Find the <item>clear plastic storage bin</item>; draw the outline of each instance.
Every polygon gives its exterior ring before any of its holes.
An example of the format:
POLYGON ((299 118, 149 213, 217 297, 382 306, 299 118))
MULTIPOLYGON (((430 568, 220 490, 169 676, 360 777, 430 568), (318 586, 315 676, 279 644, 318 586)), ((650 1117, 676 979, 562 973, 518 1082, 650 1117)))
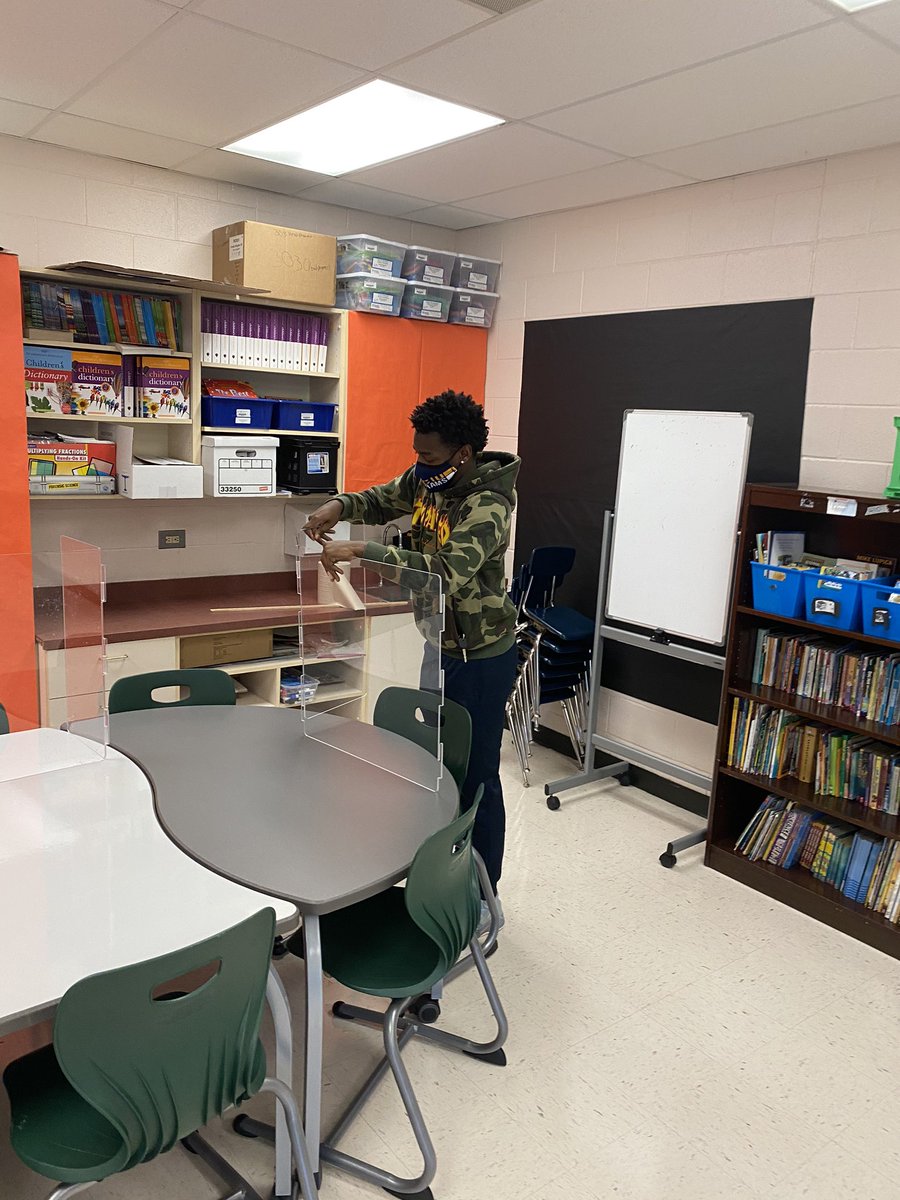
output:
POLYGON ((445 323, 448 319, 453 292, 453 288, 424 283, 406 282, 400 313, 402 317, 445 323))
POLYGON ((399 278, 379 277, 364 273, 353 273, 346 275, 337 275, 336 307, 391 316, 399 316, 405 288, 405 281, 399 278))
POLYGON ((456 257, 451 280, 453 286, 472 291, 495 292, 499 279, 501 261, 488 259, 460 253, 456 257))
POLYGON ((449 323, 487 328, 491 326, 495 308, 499 297, 497 293, 472 291, 461 289, 453 289, 449 315, 449 323))
POLYGON ((366 234, 350 235, 337 239, 337 274, 339 279, 342 274, 362 273, 384 277, 400 278, 407 245, 366 234))
POLYGON ((412 245, 407 248, 402 267, 402 274, 405 279, 432 284, 449 286, 456 257, 454 252, 412 245))

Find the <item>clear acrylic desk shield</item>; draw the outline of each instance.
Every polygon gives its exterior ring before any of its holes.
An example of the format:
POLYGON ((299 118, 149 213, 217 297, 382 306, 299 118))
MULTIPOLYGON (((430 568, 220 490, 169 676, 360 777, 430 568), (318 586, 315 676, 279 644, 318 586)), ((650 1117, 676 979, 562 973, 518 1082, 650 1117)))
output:
POLYGON ((443 700, 443 675, 440 664, 440 643, 445 622, 440 577, 394 564, 364 560, 340 565, 343 573, 337 583, 328 577, 317 554, 297 558, 300 665, 286 692, 286 672, 282 672, 282 703, 294 703, 301 709, 304 734, 432 791, 437 790, 444 772, 440 731, 443 700), (378 706, 378 725, 395 729, 396 717, 388 725, 387 706, 405 700, 415 715, 414 742, 381 736, 373 730, 378 706), (418 709, 409 693, 428 693, 424 706, 418 709))
POLYGON ((0 658, 0 698, 12 733, 44 727, 57 731, 85 722, 78 730, 79 737, 54 736, 0 739, 0 780, 41 774, 106 757, 109 737, 105 695, 105 641, 103 631, 103 572, 100 549, 64 536, 58 554, 0 555, 2 578, 0 609, 5 628, 17 631, 0 658))

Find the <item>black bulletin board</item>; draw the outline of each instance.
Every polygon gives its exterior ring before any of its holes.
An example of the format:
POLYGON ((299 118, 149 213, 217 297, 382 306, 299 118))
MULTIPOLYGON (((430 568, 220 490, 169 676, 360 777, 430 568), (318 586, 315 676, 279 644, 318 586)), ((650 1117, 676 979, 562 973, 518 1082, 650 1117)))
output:
MULTIPOLYGON (((526 560, 536 545, 571 545, 577 548, 576 564, 558 599, 594 617, 604 510, 614 507, 623 413, 631 408, 752 412, 754 418, 748 481, 794 484, 798 481, 813 300, 798 300, 526 322, 518 445, 521 458, 516 545, 517 563, 526 560)), ((717 720, 721 678, 708 669, 614 642, 604 647, 603 686, 711 723, 717 720)), ((647 562, 647 586, 665 586, 647 562)), ((704 548, 685 546, 685 554, 701 554, 704 548)))

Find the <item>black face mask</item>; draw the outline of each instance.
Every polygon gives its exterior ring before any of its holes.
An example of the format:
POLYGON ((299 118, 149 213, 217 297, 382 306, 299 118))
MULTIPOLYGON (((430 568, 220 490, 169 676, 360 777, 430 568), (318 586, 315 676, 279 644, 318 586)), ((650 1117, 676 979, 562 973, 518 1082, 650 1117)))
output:
POLYGON ((450 487, 457 476, 460 468, 452 465, 451 460, 447 460, 445 463, 435 466, 430 466, 417 461, 414 470, 416 481, 423 483, 427 490, 431 492, 437 492, 442 491, 450 487))

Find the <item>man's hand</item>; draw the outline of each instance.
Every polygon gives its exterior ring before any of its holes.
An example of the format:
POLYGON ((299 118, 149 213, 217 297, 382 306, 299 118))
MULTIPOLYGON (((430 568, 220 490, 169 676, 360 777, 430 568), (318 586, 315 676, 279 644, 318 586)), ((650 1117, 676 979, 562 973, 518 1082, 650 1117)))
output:
POLYGON ((328 575, 336 582, 342 577, 343 572, 337 564, 350 562, 354 559, 360 558, 364 555, 366 543, 362 541, 342 542, 334 542, 329 540, 328 544, 323 543, 322 564, 328 575))
POLYGON ((304 527, 304 531, 309 538, 324 546, 331 541, 331 535, 336 524, 343 517, 343 506, 339 500, 330 500, 310 514, 304 527))

